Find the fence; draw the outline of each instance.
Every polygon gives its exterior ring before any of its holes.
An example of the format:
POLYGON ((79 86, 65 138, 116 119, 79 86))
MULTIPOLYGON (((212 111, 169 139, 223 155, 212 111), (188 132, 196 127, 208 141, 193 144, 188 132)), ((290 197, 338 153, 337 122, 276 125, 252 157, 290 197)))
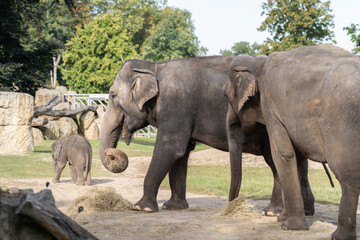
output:
MULTIPOLYGON (((96 105, 98 106, 97 111, 99 117, 96 122, 100 125, 104 114, 107 108, 108 104, 108 94, 64 94, 65 99, 69 102, 72 109, 75 109, 84 106, 92 106, 96 105)), ((157 131, 157 129, 150 125, 140 130, 135 134, 149 137, 156 135, 157 131)))

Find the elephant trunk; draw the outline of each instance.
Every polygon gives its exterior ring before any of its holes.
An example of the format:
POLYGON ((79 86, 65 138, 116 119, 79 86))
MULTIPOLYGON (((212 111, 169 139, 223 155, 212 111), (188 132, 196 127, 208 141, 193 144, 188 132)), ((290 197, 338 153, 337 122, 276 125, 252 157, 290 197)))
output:
POLYGON ((123 121, 124 117, 122 113, 114 114, 110 108, 105 112, 102 122, 100 132, 100 138, 99 151, 101 160, 104 167, 109 171, 114 173, 118 173, 122 172, 127 168, 128 164, 128 158, 126 154, 120 150, 116 149, 117 143, 121 135, 122 131, 123 121))

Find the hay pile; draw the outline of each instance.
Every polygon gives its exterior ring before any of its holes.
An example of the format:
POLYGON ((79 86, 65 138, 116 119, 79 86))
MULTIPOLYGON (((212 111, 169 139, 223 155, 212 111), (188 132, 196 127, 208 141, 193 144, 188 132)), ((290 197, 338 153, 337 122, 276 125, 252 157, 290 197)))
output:
POLYGON ((122 211, 131 209, 131 202, 125 199, 119 194, 116 193, 115 189, 111 187, 103 188, 99 188, 95 187, 87 192, 86 194, 74 200, 67 210, 67 213, 72 215, 78 213, 78 206, 82 206, 85 212, 93 212, 114 211, 122 211))
POLYGON ((251 212, 252 206, 246 202, 245 196, 243 195, 239 195, 238 197, 227 204, 224 208, 220 214, 222 216, 230 216, 230 217, 238 215, 252 215, 251 212))

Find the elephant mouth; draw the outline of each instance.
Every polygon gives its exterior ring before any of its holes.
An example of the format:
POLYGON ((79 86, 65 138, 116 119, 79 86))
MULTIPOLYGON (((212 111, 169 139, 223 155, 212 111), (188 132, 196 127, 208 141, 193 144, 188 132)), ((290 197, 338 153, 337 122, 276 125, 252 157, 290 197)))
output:
POLYGON ((123 134, 125 143, 128 145, 130 144, 133 133, 134 132, 130 132, 126 126, 126 124, 123 124, 123 134))

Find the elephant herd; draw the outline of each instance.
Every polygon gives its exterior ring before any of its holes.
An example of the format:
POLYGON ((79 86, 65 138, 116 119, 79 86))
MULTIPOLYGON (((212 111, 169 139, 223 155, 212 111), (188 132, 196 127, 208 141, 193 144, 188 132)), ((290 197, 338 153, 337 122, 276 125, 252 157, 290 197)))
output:
POLYGON ((304 216, 314 214, 314 199, 308 180, 308 159, 328 164, 341 185, 342 195, 339 209, 337 230, 331 235, 332 239, 356 239, 356 219, 360 182, 360 58, 338 47, 324 44, 315 46, 300 47, 290 51, 273 53, 268 56, 221 56, 181 59, 158 63, 136 60, 127 61, 119 71, 109 91, 109 103, 101 125, 99 150, 102 163, 109 171, 118 173, 124 171, 128 164, 127 155, 115 147, 122 133, 125 141, 128 145, 134 132, 150 124, 157 127, 158 131, 152 159, 144 181, 143 197, 133 205, 133 210, 152 212, 158 211, 157 196, 158 188, 168 173, 172 197, 163 204, 162 208, 168 210, 185 209, 189 207, 186 197, 186 182, 188 158, 196 143, 199 142, 230 153, 231 180, 229 200, 235 199, 239 193, 242 176, 242 152, 263 156, 273 173, 274 179, 273 189, 270 203, 264 210, 265 215, 280 214, 278 218, 285 230, 301 230, 308 229, 304 216))

